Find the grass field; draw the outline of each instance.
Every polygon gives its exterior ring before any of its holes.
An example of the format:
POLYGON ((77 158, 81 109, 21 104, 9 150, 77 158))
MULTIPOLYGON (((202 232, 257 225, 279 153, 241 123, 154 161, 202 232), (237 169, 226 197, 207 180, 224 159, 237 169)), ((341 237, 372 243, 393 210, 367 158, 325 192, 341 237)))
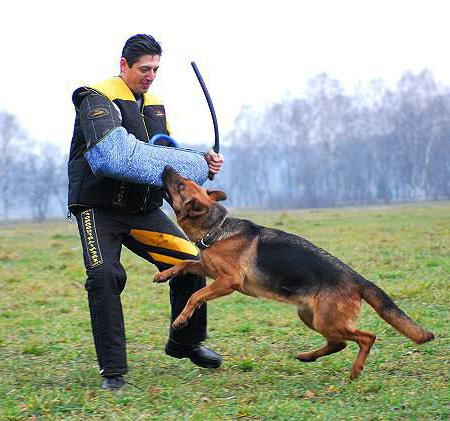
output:
POLYGON ((306 365, 293 358, 298 352, 311 350, 323 345, 322 337, 304 326, 291 306, 247 297, 237 293, 209 304, 209 346, 224 356, 224 364, 217 372, 199 368, 184 360, 174 360, 163 352, 168 330, 168 286, 152 284, 154 269, 127 251, 122 258, 128 273, 128 283, 123 295, 127 332, 130 373, 126 378, 136 386, 129 385, 119 393, 102 392, 91 338, 80 246, 75 224, 66 222, 0 227, 0 419, 115 419, 119 420, 158 419, 351 419, 448 419, 450 415, 448 377, 449 373, 450 291, 450 202, 440 202, 397 206, 282 212, 251 212, 235 214, 262 224, 300 234, 335 255, 387 291, 410 316, 437 334, 434 341, 418 346, 399 334, 377 316, 368 305, 364 305, 359 327, 376 333, 378 337, 362 376, 354 382, 348 379, 350 366, 357 353, 357 345, 352 343, 342 352, 306 365))

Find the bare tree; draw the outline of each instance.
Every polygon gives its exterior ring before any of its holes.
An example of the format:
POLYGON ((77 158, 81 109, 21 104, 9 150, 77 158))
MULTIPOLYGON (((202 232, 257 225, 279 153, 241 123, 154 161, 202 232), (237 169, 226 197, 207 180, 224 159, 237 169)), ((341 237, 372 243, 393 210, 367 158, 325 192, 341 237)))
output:
POLYGON ((26 173, 23 179, 24 185, 23 189, 26 193, 28 199, 27 204, 30 210, 33 220, 40 222, 44 221, 47 217, 49 213, 53 215, 57 214, 64 215, 66 210, 66 195, 67 187, 66 166, 64 161, 63 163, 64 156, 56 146, 49 144, 40 144, 34 153, 28 153, 25 157, 25 163, 26 173), (57 205, 61 211, 49 208, 57 205))
POLYGON ((1 214, 4 221, 8 220, 11 209, 14 203, 15 196, 17 192, 12 175, 13 169, 16 162, 19 151, 20 143, 23 138, 23 133, 15 116, 5 111, 0 111, 0 198, 1 214))

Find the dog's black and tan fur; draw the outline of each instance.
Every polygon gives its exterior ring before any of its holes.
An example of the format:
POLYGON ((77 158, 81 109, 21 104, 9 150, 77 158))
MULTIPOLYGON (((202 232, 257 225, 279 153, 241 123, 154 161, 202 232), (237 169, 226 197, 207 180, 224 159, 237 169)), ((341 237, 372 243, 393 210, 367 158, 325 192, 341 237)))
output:
POLYGON ((374 334, 356 329, 356 323, 361 305, 361 298, 368 302, 383 319, 401 333, 417 343, 424 343, 434 338, 434 334, 423 329, 407 316, 391 299, 388 295, 374 284, 364 278, 338 259, 301 237, 278 230, 263 227, 246 220, 227 217, 225 208, 216 202, 226 198, 226 193, 219 191, 208 191, 188 180, 182 178, 170 168, 165 168, 164 182, 179 224, 191 241, 208 246, 201 251, 200 260, 186 261, 156 275, 155 282, 163 282, 179 274, 191 273, 209 277, 214 280, 211 284, 193 294, 182 312, 173 323, 174 329, 183 327, 196 309, 209 300, 230 294, 235 291, 251 296, 271 299, 295 305, 300 318, 307 326, 323 335, 327 341, 325 346, 317 350, 298 354, 299 361, 311 362, 320 357, 341 351, 345 348, 347 341, 355 341, 359 346, 359 353, 352 367, 350 377, 355 378, 361 373, 366 359, 376 338, 374 334))

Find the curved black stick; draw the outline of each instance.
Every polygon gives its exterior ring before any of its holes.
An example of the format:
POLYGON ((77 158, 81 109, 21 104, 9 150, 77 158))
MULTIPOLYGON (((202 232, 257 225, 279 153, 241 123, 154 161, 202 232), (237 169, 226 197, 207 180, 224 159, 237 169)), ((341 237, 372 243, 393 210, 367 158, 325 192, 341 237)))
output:
POLYGON ((209 107, 213 122, 214 128, 214 132, 215 136, 213 150, 217 153, 219 153, 220 146, 219 143, 219 134, 217 120, 213 104, 210 96, 206 87, 205 83, 195 62, 191 62, 191 65, 194 71, 201 86, 209 107))

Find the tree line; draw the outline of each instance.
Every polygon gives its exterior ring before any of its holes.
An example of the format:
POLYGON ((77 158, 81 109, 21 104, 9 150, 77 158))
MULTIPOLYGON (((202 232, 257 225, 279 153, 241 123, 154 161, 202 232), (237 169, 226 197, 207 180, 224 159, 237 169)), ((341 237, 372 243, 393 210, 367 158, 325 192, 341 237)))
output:
POLYGON ((450 88, 438 84, 429 70, 416 74, 405 72, 394 89, 389 89, 380 81, 372 81, 369 86, 362 87, 352 94, 347 94, 338 81, 323 73, 310 80, 305 94, 300 98, 287 99, 270 105, 261 113, 248 106, 241 112, 229 137, 230 148, 226 153, 228 170, 222 186, 228 191, 232 206, 248 206, 268 208, 291 208, 328 207, 359 204, 446 199, 450 198, 450 88))
POLYGON ((13 219, 32 219, 36 221, 42 221, 51 216, 61 216, 66 212, 67 180, 66 157, 56 146, 44 143, 38 143, 31 140, 22 129, 16 116, 4 111, 0 111, 0 221, 6 221, 13 219))
MULTIPOLYGON (((310 80, 306 90, 301 96, 285 99, 267 106, 261 111, 249 106, 243 107, 232 130, 225 139, 226 146, 221 148, 226 159, 223 170, 213 183, 229 193, 228 205, 233 207, 284 208, 331 207, 335 206, 406 201, 450 199, 450 89, 439 84, 428 69, 419 73, 405 72, 394 89, 389 89, 379 79, 348 94, 338 81, 322 73, 310 80)), ((50 144, 39 144, 29 139, 23 131, 16 116, 0 110, 0 220, 31 218, 38 221, 66 214, 68 140, 66 152, 50 144)))

